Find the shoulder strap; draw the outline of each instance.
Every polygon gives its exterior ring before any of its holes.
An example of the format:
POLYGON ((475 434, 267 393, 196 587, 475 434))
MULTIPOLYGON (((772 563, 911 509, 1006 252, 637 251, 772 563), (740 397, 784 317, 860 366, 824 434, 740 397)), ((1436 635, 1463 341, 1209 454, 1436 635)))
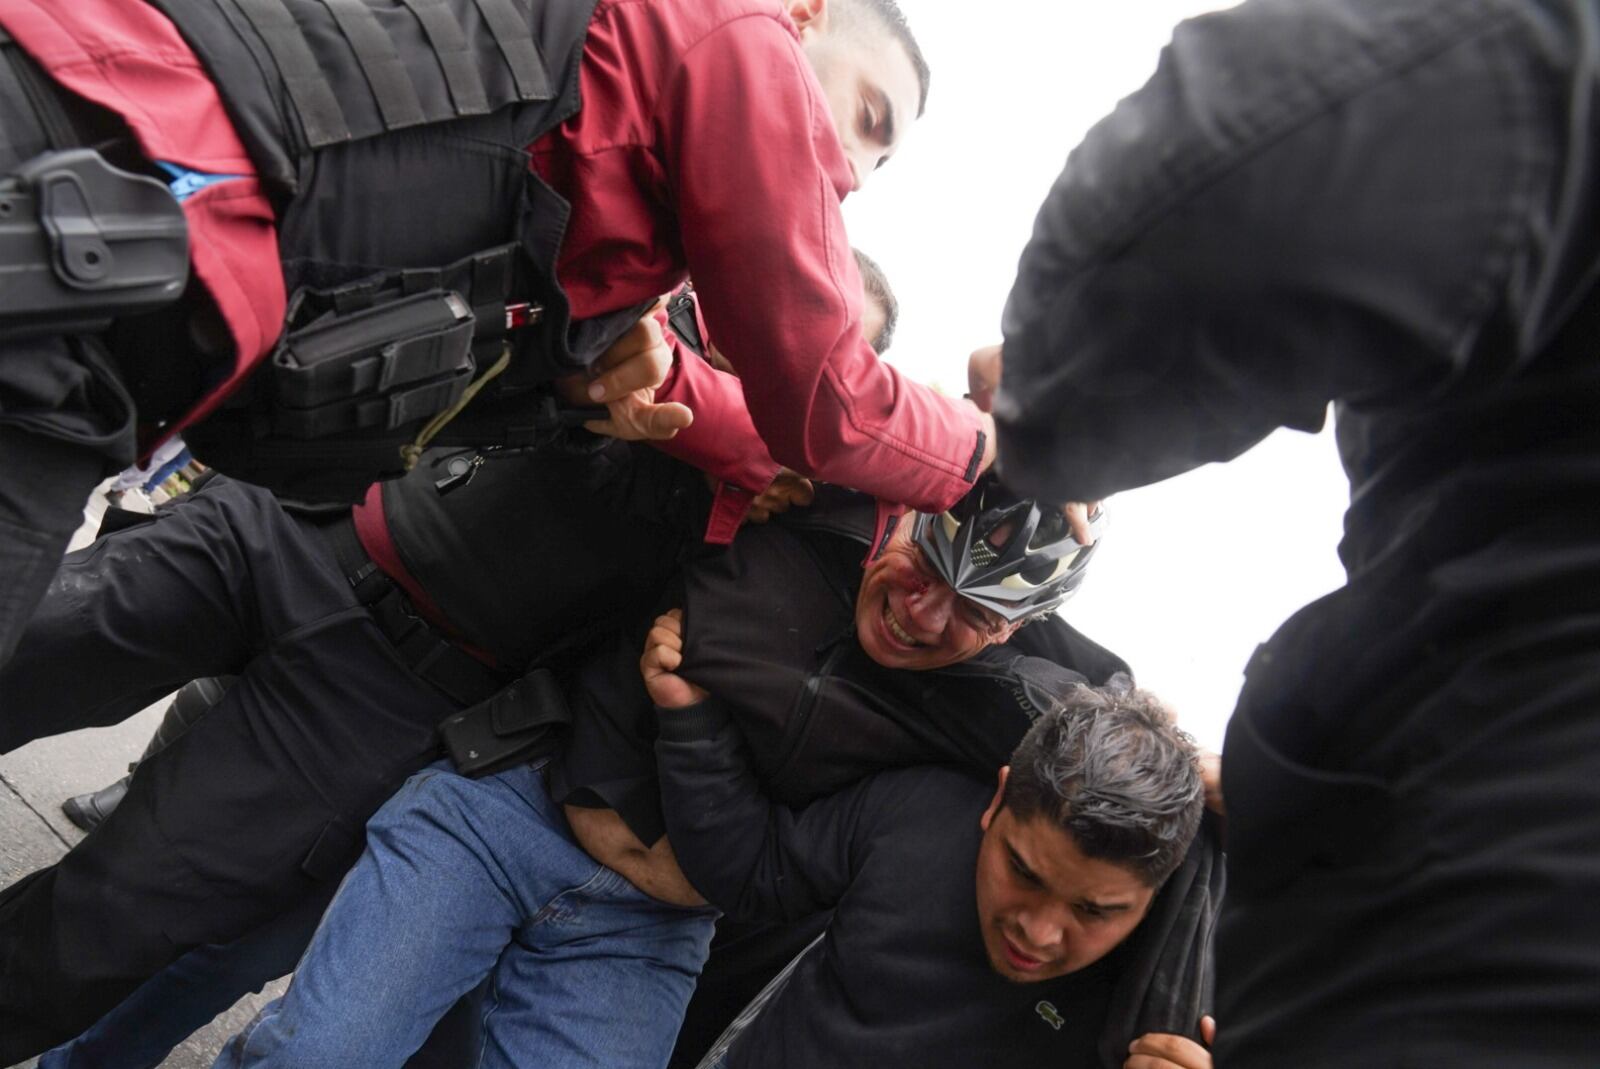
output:
POLYGON ((528 18, 517 0, 476 0, 477 6, 512 72, 521 100, 547 100, 552 94, 548 72, 527 30, 528 18))
POLYGON ((417 91, 390 38, 363 0, 320 0, 331 13, 360 65, 383 119, 384 127, 391 130, 423 123, 425 119, 417 91))
POLYGON ((264 47, 303 129, 306 145, 313 149, 427 123, 485 114, 514 102, 548 102, 557 94, 540 47, 540 32, 555 34, 548 47, 570 48, 584 12, 575 8, 561 16, 573 26, 540 31, 538 12, 529 13, 522 0, 209 0, 237 32, 247 24, 264 47))
POLYGON ((314 147, 349 140, 351 135, 341 107, 298 25, 280 0, 215 0, 220 5, 232 4, 249 21, 267 48, 301 121, 308 143, 314 147))
POLYGON ((463 115, 483 114, 489 110, 485 88, 463 30, 444 0, 400 0, 416 16, 428 37, 438 58, 457 112, 463 115))

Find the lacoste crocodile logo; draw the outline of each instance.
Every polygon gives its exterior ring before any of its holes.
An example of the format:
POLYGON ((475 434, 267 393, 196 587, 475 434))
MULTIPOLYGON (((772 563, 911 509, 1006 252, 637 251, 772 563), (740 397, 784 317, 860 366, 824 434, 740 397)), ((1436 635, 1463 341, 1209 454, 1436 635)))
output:
POLYGON ((1058 1031, 1063 1027, 1065 1020, 1056 1007, 1050 1001, 1041 1000, 1036 1005, 1035 1009, 1039 1016, 1049 1024, 1054 1030, 1058 1031))

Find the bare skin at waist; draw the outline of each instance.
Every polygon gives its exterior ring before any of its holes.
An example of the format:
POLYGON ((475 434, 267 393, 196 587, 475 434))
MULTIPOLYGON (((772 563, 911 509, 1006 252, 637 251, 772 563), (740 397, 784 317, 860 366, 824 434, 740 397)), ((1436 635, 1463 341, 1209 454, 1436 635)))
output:
POLYGON ((653 845, 646 847, 614 810, 567 805, 562 808, 578 843, 594 860, 618 873, 647 895, 672 905, 694 907, 707 905, 706 901, 691 885, 680 869, 667 837, 663 836, 653 845))

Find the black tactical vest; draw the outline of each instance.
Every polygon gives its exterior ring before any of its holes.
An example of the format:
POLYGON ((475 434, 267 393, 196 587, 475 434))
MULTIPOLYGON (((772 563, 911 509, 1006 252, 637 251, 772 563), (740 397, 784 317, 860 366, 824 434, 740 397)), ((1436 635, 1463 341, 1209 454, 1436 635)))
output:
POLYGON ((492 383, 432 440, 435 444, 530 445, 561 424, 541 384, 587 365, 636 319, 641 308, 575 323, 554 271, 571 206, 529 170, 526 146, 579 110, 579 60, 596 0, 149 0, 170 17, 208 70, 276 208, 282 266, 290 303, 286 337, 245 396, 186 435, 199 454, 231 472, 302 499, 355 501, 370 481, 404 472, 399 448, 498 364, 492 383))

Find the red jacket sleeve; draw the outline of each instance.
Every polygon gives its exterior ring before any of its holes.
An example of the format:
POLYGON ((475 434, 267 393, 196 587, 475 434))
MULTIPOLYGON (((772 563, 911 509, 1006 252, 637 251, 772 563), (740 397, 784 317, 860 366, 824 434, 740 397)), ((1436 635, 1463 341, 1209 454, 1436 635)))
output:
POLYGON ((657 389, 656 402, 678 402, 687 405, 694 414, 694 422, 671 439, 654 443, 662 451, 704 471, 718 479, 757 494, 766 488, 778 472, 779 465, 771 456, 751 420, 739 378, 717 370, 701 358, 677 346, 677 357, 666 381, 657 389))
POLYGON ((772 482, 779 469, 752 423, 738 377, 717 370, 673 341, 677 355, 671 373, 655 395, 658 402, 676 401, 686 404, 696 416, 693 423, 672 438, 651 443, 662 451, 702 470, 719 480, 704 538, 711 544, 730 544, 745 519, 751 501, 772 482))
POLYGON ((862 291, 838 205, 851 180, 826 104, 791 28, 777 17, 749 16, 724 25, 686 51, 667 86, 657 117, 687 262, 717 346, 739 370, 753 423, 779 462, 802 473, 928 510, 946 509, 970 488, 982 450, 979 415, 973 405, 936 394, 881 362, 861 335, 862 291))

